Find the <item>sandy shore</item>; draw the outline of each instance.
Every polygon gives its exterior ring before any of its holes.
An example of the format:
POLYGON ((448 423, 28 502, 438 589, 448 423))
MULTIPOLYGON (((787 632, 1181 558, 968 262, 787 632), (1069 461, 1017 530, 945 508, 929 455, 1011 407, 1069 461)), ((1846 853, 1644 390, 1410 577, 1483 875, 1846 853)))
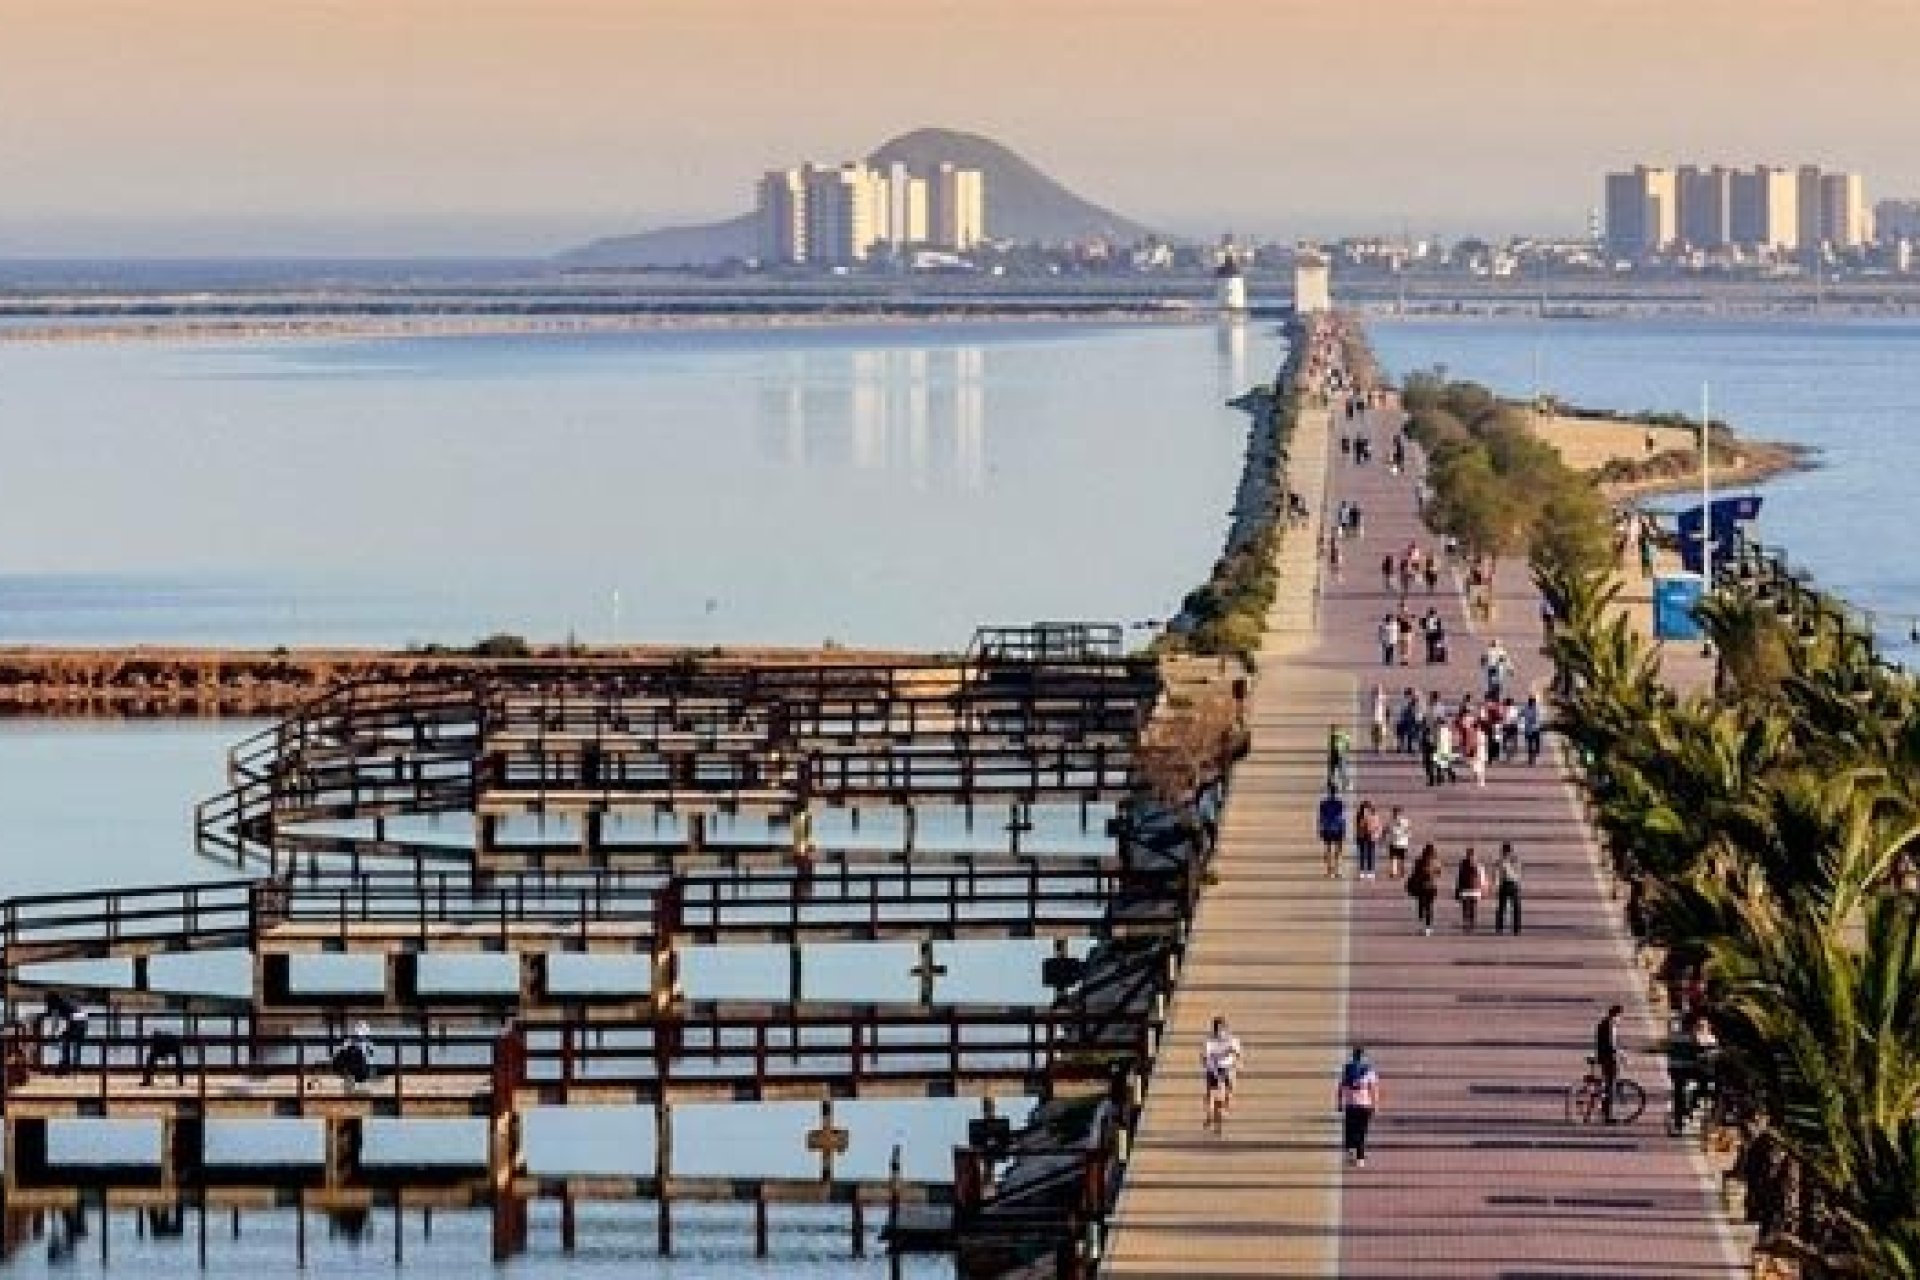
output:
MULTIPOLYGON (((1657 494, 1697 490, 1699 482, 1699 440, 1696 428, 1654 424, 1638 419, 1556 414, 1539 418, 1535 434, 1555 447, 1571 467, 1595 475, 1605 496, 1616 501, 1657 494), (1613 480, 1605 475, 1611 463, 1614 471, 1628 468, 1651 473, 1613 480)), ((1812 452, 1802 446, 1768 441, 1751 441, 1735 436, 1727 449, 1716 448, 1710 476, 1715 489, 1753 485, 1777 475, 1812 466, 1812 452)))

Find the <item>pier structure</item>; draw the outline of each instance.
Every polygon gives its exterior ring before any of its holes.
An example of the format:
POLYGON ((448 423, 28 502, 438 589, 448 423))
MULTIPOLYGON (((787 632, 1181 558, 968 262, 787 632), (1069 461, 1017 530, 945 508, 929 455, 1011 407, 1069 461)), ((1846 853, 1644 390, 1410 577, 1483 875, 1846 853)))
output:
POLYGON ((529 1200, 559 1199, 566 1248, 577 1200, 632 1197, 656 1202, 660 1249, 671 1250, 674 1203, 706 1199, 751 1203, 762 1249, 770 1204, 844 1204, 857 1249, 880 1211, 895 1249, 950 1248, 986 1267, 1049 1256, 1066 1275, 1087 1272, 1112 1201, 1212 842, 1226 743, 1184 796, 1155 797, 1138 751, 1165 697, 1158 662, 1121 654, 1118 628, 1045 624, 982 631, 967 655, 879 664, 533 664, 469 679, 383 682, 334 690, 234 749, 230 788, 198 810, 203 845, 237 873, 214 882, 10 899, 0 906, 0 969, 6 997, 6 1067, 0 1098, 10 1158, 3 1193, 9 1221, 91 1205, 207 1209, 290 1204, 304 1212, 487 1206, 498 1258, 526 1248, 529 1200), (807 1142, 819 1173, 798 1179, 689 1177, 674 1169, 675 1121, 689 1106, 804 1102, 822 1109, 807 1142), (982 1106, 947 1180, 842 1170, 849 1132, 835 1105, 875 1098, 969 1098, 982 1106), (608 1179, 529 1170, 523 1136, 535 1112, 584 1106, 641 1109, 654 1121, 652 1172, 608 1179), (813 996, 802 979, 804 949, 824 942, 912 942, 919 998, 849 1001, 813 996), (991 1004, 941 998, 942 946, 967 939, 1052 939, 1034 996, 991 1004), (690 998, 681 975, 689 951, 779 943, 791 953, 786 999, 690 998), (485 1125, 485 1157, 418 1167, 363 1160, 373 1125, 462 1121, 485 1125), (262 1120, 304 1123, 322 1135, 311 1159, 259 1168, 221 1163, 207 1140, 210 1126, 262 1120), (155 1158, 146 1164, 85 1166, 58 1155, 61 1128, 127 1118, 156 1126, 155 1158), (183 987, 174 965, 239 956, 244 989, 183 987), (354 960, 377 976, 341 988, 300 979, 313 957, 354 960), (70 1070, 45 1015, 65 1004, 89 1016, 70 1070), (362 1084, 340 1070, 342 1040, 359 1027, 373 1045, 377 1071, 362 1084), (450 983, 432 973, 449 954, 485 960, 493 981, 450 983), (996 1105, 1037 1099, 1033 1117, 1016 1128, 996 1105), (1047 817, 1056 809, 1075 835, 1055 841, 1047 817))

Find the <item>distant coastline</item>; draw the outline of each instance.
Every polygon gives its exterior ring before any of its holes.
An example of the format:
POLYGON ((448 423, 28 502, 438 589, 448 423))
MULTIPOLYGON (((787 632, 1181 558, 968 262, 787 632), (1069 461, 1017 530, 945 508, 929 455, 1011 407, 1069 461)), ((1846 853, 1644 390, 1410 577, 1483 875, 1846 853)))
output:
POLYGON ((326 338, 365 340, 414 338, 633 333, 684 330, 819 329, 850 326, 967 323, 1189 324, 1212 319, 1211 312, 1191 306, 1144 303, 1124 306, 1105 304, 1096 307, 991 305, 983 306, 900 307, 845 306, 831 309, 678 311, 600 316, 424 315, 420 316, 336 315, 291 316, 277 320, 233 318, 209 319, 165 318, 135 322, 0 323, 0 345, 160 341, 246 342, 326 338))

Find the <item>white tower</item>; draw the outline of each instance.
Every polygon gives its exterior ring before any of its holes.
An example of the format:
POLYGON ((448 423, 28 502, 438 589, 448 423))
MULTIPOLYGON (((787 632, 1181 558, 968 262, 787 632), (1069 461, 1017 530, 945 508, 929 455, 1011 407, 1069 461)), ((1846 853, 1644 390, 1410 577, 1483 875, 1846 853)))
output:
POLYGON ((1314 248, 1302 245, 1296 250, 1294 272, 1294 311, 1300 315, 1331 311, 1333 307, 1330 288, 1330 271, 1327 259, 1314 248))
POLYGON ((1225 317, 1245 316, 1249 309, 1245 277, 1236 254, 1230 246, 1222 250, 1215 273, 1216 283, 1216 306, 1219 314, 1225 317))

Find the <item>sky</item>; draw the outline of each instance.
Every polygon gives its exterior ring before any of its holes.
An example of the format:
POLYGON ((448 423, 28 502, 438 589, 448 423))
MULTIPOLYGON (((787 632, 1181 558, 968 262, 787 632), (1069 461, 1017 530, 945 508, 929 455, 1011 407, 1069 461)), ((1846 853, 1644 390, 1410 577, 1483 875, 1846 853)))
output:
POLYGON ((739 212, 762 168, 862 154, 898 132, 933 124, 993 135, 1088 197, 1171 231, 1289 236, 1332 232, 1579 230, 1599 196, 1599 174, 1634 161, 1813 162, 1865 172, 1870 196, 1920 194, 1920 155, 1909 139, 1920 110, 1920 0, 1006 0, 0 0, 0 254, 548 252, 587 237, 739 212))

